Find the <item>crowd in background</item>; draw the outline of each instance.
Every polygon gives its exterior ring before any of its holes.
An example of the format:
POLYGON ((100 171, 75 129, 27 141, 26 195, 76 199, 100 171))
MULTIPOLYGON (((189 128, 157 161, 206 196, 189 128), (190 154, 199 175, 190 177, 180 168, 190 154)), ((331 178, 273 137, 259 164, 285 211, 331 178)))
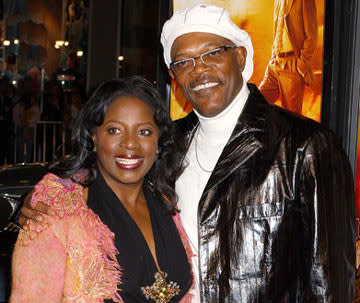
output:
MULTIPOLYGON (((56 150, 60 148, 63 128, 64 129, 66 141, 70 138, 71 126, 71 121, 78 113, 85 99, 85 95, 81 86, 75 83, 72 87, 64 90, 59 81, 54 80, 45 82, 42 93, 39 84, 29 77, 17 81, 16 86, 5 77, 0 79, 0 138, 2 146, 0 149, 0 165, 27 162, 44 161, 42 160, 50 161, 56 159, 56 150), (43 149, 44 139, 46 139, 46 156, 43 149), (56 143, 52 143, 55 135, 56 143), (55 131, 51 128, 57 126, 55 131)), ((69 148, 68 142, 66 142, 67 148, 69 148)))

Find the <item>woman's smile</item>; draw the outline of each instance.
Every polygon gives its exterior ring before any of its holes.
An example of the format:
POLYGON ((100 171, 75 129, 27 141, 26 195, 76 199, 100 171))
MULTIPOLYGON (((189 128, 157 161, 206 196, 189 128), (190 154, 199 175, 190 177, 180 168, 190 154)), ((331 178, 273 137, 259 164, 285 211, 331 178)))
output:
POLYGON ((144 161, 143 157, 136 155, 121 155, 117 157, 116 158, 116 164, 119 168, 124 169, 136 169, 140 167, 143 163, 144 161))

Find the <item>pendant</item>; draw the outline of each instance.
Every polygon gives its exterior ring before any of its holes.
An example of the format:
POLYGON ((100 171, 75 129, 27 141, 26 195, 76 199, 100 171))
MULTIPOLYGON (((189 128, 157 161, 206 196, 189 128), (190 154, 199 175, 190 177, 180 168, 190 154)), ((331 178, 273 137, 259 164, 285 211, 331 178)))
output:
POLYGON ((170 281, 170 284, 166 282, 167 273, 161 271, 154 273, 155 282, 150 286, 141 287, 141 289, 147 300, 148 299, 152 299, 154 303, 167 303, 175 296, 180 293, 180 287, 176 282, 170 281))

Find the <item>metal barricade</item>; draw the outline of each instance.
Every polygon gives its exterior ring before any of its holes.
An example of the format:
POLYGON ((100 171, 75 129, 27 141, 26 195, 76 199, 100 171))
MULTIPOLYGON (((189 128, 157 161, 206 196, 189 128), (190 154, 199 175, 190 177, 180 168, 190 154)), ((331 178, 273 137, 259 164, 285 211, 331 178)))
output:
POLYGON ((35 127, 29 127, 25 129, 19 127, 15 128, 14 151, 14 163, 50 162, 66 155, 66 130, 62 121, 38 121, 35 127))

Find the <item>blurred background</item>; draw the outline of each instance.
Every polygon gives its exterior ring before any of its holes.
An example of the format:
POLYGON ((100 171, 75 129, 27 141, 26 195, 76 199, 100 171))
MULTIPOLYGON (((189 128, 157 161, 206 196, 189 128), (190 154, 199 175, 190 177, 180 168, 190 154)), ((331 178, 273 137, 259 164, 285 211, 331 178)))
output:
POLYGON ((131 0, 107 0, 106 6, 100 1, 78 0, 0 0, 0 141, 5 143, 0 151, 0 165, 10 165, 16 163, 46 162, 54 160, 70 152, 69 140, 71 131, 71 121, 77 114, 90 93, 101 82, 108 79, 135 74, 141 74, 156 83, 158 71, 158 45, 159 1, 131 0))
POLYGON ((47 171, 47 165, 70 153, 71 149, 70 138, 73 119, 96 86, 105 80, 136 74, 143 75, 159 87, 160 82, 166 87, 165 81, 156 81, 165 77, 166 71, 161 59, 159 41, 160 14, 165 20, 170 14, 170 1, 127 0, 0 0, 0 190, 0 302, 8 302, 10 287, 10 272, 11 254, 17 235, 18 228, 14 225, 7 226, 17 204, 20 200, 47 171))

